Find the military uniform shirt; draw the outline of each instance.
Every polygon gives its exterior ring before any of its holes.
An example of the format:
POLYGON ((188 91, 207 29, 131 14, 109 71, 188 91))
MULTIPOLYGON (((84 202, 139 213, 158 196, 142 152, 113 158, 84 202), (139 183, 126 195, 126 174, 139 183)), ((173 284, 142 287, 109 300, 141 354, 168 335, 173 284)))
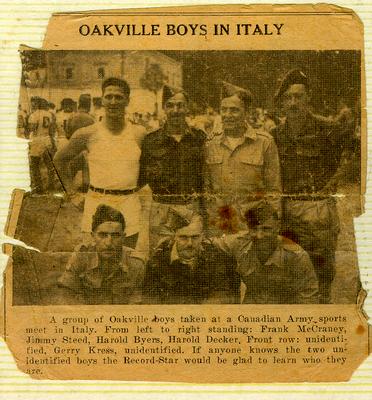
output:
POLYGON ((237 271, 247 288, 244 300, 244 303, 260 304, 310 304, 319 302, 318 293, 318 280, 308 254, 298 245, 288 239, 279 236, 277 247, 268 259, 264 264, 260 262, 253 248, 253 243, 248 232, 245 232, 234 235, 230 235, 220 238, 213 239, 213 244, 217 245, 220 249, 233 256, 237 262, 237 271))
POLYGON ((235 193, 239 194, 256 193, 278 193, 281 191, 280 172, 280 167, 277 149, 273 138, 266 132, 260 131, 248 126, 245 134, 241 139, 241 143, 235 143, 229 142, 228 137, 223 134, 215 137, 207 146, 207 166, 209 190, 215 193, 220 194, 235 193))
POLYGON ((142 146, 142 152, 140 162, 140 171, 139 186, 149 185, 155 195, 190 195, 195 193, 199 194, 203 192, 205 165, 205 151, 204 147, 205 137, 205 133, 199 130, 189 127, 183 135, 179 143, 172 136, 167 135, 166 126, 148 135, 144 140, 142 146))
POLYGON ((345 135, 342 135, 342 127, 338 126, 332 126, 316 119, 312 116, 308 114, 305 126, 301 133, 296 135, 291 133, 287 122, 273 130, 272 133, 276 141, 278 148, 281 166, 283 191, 288 194, 313 194, 319 192, 325 187, 337 170, 345 139, 345 135))
POLYGON ((239 302, 240 277, 234 272, 234 262, 231 257, 227 256, 214 246, 209 243, 204 243, 197 257, 191 263, 187 263, 178 256, 175 243, 170 240, 165 240, 156 250, 148 265, 145 282, 145 296, 149 304, 202 304, 207 303, 214 304, 235 303, 239 302))
POLYGON ((98 254, 93 245, 80 245, 72 255, 69 261, 65 271, 58 280, 58 285, 71 289, 76 296, 77 304, 137 304, 141 303, 142 297, 142 288, 144 276, 144 263, 140 255, 136 253, 133 249, 123 247, 122 258, 119 265, 106 277, 100 267, 98 254))

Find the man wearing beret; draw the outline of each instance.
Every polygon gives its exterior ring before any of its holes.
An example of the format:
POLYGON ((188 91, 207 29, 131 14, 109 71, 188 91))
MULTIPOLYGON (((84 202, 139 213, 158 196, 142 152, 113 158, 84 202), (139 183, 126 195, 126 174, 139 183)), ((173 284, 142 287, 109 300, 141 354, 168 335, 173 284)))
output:
POLYGON ((220 109, 223 130, 222 135, 217 136, 208 143, 206 160, 207 166, 207 188, 210 200, 207 207, 209 215, 209 229, 212 234, 233 233, 245 228, 244 217, 244 210, 250 205, 263 197, 269 198, 279 211, 280 207, 280 197, 281 188, 279 159, 276 145, 272 137, 265 131, 254 128, 248 123, 252 98, 251 92, 234 85, 224 82, 222 88, 222 99, 220 109))
POLYGON ((162 230, 167 218, 169 207, 181 210, 191 210, 197 213, 201 213, 202 203, 201 197, 204 187, 205 161, 205 145, 206 136, 204 132, 189 126, 185 120, 188 113, 188 95, 182 90, 165 86, 163 90, 163 108, 166 115, 166 121, 164 126, 146 136, 143 142, 140 164, 139 187, 148 184, 152 191, 152 202, 150 214, 150 252, 152 253, 159 241, 163 237, 162 230))
POLYGON ((87 245, 80 245, 72 255, 64 272, 58 280, 59 287, 64 289, 63 294, 59 294, 59 304, 139 304, 142 300, 142 288, 144 276, 144 263, 142 255, 134 250, 123 246, 123 240, 125 236, 125 219, 120 212, 106 205, 99 205, 92 219, 92 232, 93 244, 87 245))
POLYGON ((166 227, 174 232, 173 237, 163 240, 156 249, 148 264, 145 282, 144 302, 151 304, 216 304, 239 303, 240 278, 234 271, 235 264, 231 257, 227 256, 210 243, 205 241, 203 237, 203 226, 201 218, 195 215, 189 219, 170 208, 166 227))
POLYGON ((309 253, 319 280, 320 303, 331 303, 331 286, 335 273, 335 253, 339 228, 339 223, 335 200, 332 196, 335 189, 332 183, 339 164, 342 147, 346 132, 340 119, 333 123, 312 113, 310 106, 309 83, 307 76, 301 70, 295 69, 287 73, 283 80, 275 97, 277 102, 286 118, 284 122, 272 131, 279 150, 284 197, 283 206, 283 234, 298 243, 309 253))
POLYGON ((237 263, 236 271, 246 286, 245 296, 243 302, 253 304, 315 304, 319 302, 317 277, 309 256, 299 245, 286 238, 278 236, 280 225, 277 212, 268 202, 262 201, 246 211, 245 215, 248 231, 212 239, 212 243, 217 246, 227 254, 233 256, 237 263))

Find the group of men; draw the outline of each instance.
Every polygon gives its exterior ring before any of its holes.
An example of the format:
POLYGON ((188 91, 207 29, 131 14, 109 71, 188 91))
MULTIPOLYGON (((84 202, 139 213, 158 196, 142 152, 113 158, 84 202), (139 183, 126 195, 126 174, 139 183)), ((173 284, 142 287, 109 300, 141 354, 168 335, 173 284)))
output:
POLYGON ((71 192, 72 182, 71 166, 81 154, 86 154, 89 173, 89 187, 85 200, 82 230, 92 233, 93 243, 80 245, 58 283, 71 302, 85 302, 89 304, 118 303, 192 303, 238 303, 242 300, 247 303, 331 303, 331 283, 335 273, 335 252, 339 228, 334 193, 333 177, 337 171, 343 146, 350 132, 342 116, 334 121, 325 120, 311 112, 308 78, 299 70, 292 70, 283 79, 275 98, 286 120, 269 133, 253 127, 248 122, 253 97, 249 91, 229 84, 224 89, 220 109, 222 132, 207 143, 205 132, 187 125, 189 96, 182 90, 166 89, 163 104, 166 121, 162 127, 149 134, 143 126, 132 124, 125 116, 131 89, 123 79, 108 78, 102 84, 102 103, 105 113, 102 120, 76 130, 54 157, 54 164, 67 192, 71 192), (145 186, 150 188, 152 197, 149 221, 150 249, 148 255, 136 249, 142 214, 139 190, 145 186), (240 291, 242 281, 246 287, 244 296, 240 291), (123 247, 124 242, 133 248, 123 247))
MULTIPOLYGON (((56 112, 54 104, 39 96, 32 96, 30 102, 30 112, 28 113, 19 106, 18 117, 18 136, 30 139, 29 147, 31 188, 33 193, 40 194, 59 190, 58 189, 56 172, 52 161, 56 151, 60 149, 66 145, 69 139, 75 131, 85 126, 91 125, 96 121, 102 119, 102 113, 100 107, 100 99, 93 99, 94 109, 91 113, 91 106, 92 100, 90 94, 81 94, 77 104, 72 98, 64 98, 61 102, 61 107, 56 112), (42 172, 43 166, 47 172, 47 182, 45 185, 42 172)), ((80 157, 71 168, 72 173, 81 170, 85 173, 87 172, 83 161, 80 157)), ((88 179, 84 175, 84 182, 88 179)))

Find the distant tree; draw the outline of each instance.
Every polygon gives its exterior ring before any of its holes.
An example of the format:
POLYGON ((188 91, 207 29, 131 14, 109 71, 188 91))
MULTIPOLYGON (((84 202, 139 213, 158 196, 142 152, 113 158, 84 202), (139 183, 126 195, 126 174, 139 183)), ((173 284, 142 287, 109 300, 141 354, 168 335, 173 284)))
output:
POLYGON ((160 64, 151 63, 147 65, 147 66, 143 75, 140 80, 141 87, 150 91, 155 94, 155 115, 158 115, 158 110, 157 95, 164 85, 166 79, 166 75, 163 72, 160 64))

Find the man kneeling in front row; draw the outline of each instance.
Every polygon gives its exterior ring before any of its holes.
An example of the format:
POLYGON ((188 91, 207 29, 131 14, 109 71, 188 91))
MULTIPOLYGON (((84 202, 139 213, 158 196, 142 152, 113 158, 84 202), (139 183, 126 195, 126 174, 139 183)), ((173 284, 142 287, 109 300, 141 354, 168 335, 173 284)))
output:
POLYGON ((134 250, 123 246, 123 240, 125 236, 125 219, 120 212, 106 205, 98 205, 92 220, 92 231, 93 245, 80 245, 72 255, 64 272, 58 280, 58 284, 63 290, 58 303, 63 304, 140 304, 142 299, 141 295, 145 269, 142 255, 134 250))
POLYGON ((173 238, 163 240, 158 246, 149 262, 146 273, 144 292, 144 302, 151 304, 216 304, 239 303, 240 278, 236 273, 234 260, 206 241, 203 235, 203 226, 201 217, 196 215, 191 216, 181 215, 177 210, 169 208, 166 226, 173 234, 173 238))
POLYGON ((286 238, 278 236, 279 228, 278 214, 270 204, 263 202, 246 211, 245 215, 248 231, 213 239, 213 243, 226 253, 234 257, 237 263, 237 272, 246 286, 246 290, 243 302, 257 304, 310 304, 319 303, 318 280, 308 253, 297 244, 286 238))

